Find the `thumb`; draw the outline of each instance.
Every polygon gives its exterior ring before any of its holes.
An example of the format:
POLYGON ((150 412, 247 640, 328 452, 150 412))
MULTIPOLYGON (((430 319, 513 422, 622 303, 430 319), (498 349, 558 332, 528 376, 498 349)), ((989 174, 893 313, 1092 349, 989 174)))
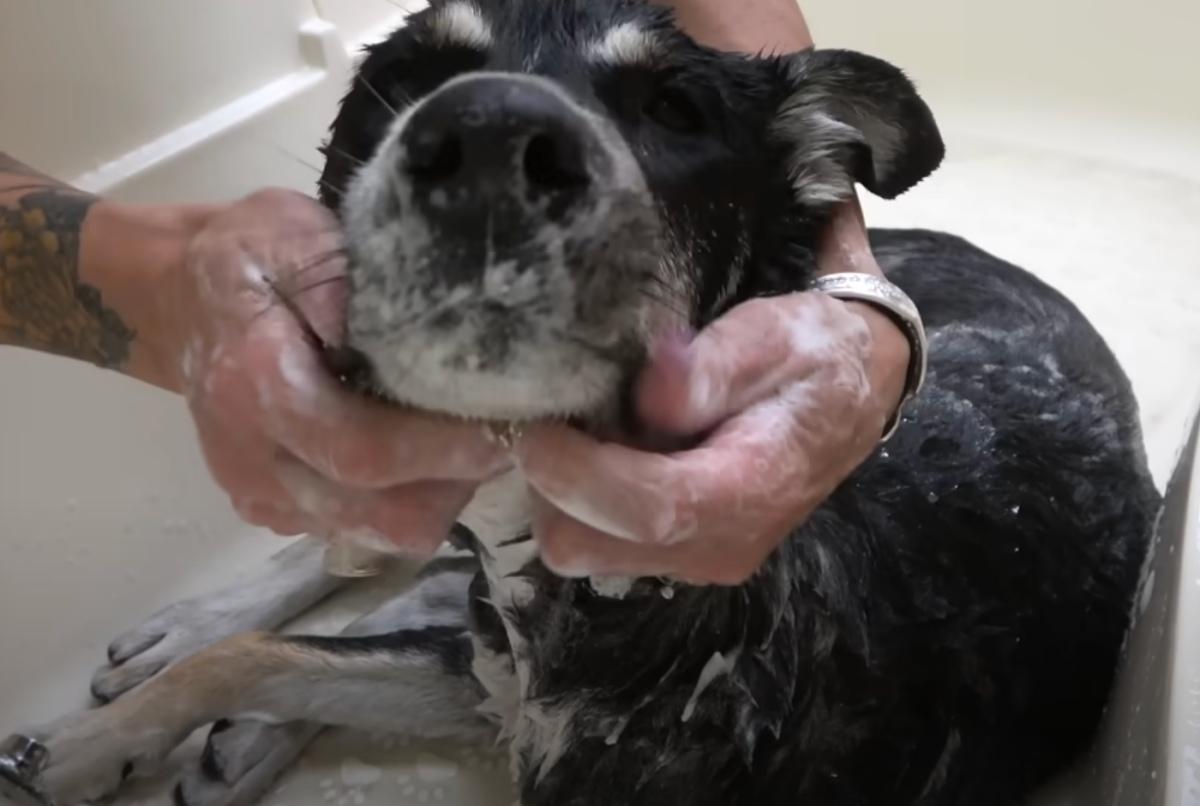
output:
POLYGON ((661 341, 652 349, 648 365, 639 380, 636 397, 639 414, 649 426, 675 434, 693 434, 711 429, 728 418, 773 395, 777 390, 813 372, 828 349, 836 329, 830 326, 826 305, 838 303, 814 292, 751 300, 738 306, 704 329, 690 342, 676 335, 661 341))

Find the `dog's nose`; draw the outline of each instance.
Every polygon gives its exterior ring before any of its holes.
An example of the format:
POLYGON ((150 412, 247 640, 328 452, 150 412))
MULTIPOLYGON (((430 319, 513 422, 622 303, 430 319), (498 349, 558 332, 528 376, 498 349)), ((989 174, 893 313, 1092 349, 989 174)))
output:
POLYGON ((547 201, 541 213, 554 217, 588 192, 592 179, 589 169, 589 144, 593 136, 585 118, 562 95, 539 80, 526 77, 482 76, 459 81, 435 93, 413 113, 402 136, 405 170, 417 194, 446 213, 523 196, 531 202, 547 201))

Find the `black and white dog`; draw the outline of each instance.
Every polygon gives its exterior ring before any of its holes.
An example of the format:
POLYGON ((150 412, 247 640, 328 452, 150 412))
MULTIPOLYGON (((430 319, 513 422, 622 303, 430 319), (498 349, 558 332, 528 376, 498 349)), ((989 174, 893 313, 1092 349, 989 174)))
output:
MULTIPOLYGON (((833 493, 745 585, 718 587, 671 586, 656 578, 600 583, 554 576, 536 559, 520 476, 501 477, 480 491, 458 532, 474 556, 435 561, 409 590, 338 637, 288 637, 266 633, 346 583, 325 576, 314 540, 291 545, 258 580, 169 609, 114 643, 93 690, 110 703, 35 732, 51 750, 46 789, 62 805, 115 791, 129 773, 149 770, 195 728, 215 721, 203 759, 176 789, 179 801, 201 806, 256 799, 324 724, 509 742, 514 777, 525 806, 597 806, 680 803, 696 806, 1011 806, 1085 748, 1107 700, 1159 498, 1148 473, 1131 385, 1102 340, 1071 302, 1030 275, 948 234, 881 230, 871 240, 889 276, 918 303, 930 333, 930 378, 893 439, 833 493)), ((440 0, 368 54, 334 124, 321 188, 347 226, 351 277, 348 336, 376 391, 401 403, 489 422, 564 417, 598 433, 631 435, 627 396, 650 339, 664 327, 701 327, 738 303, 806 288, 814 274, 814 241, 832 207, 858 183, 886 198, 903 193, 938 167, 944 148, 930 111, 897 68, 860 54, 819 50, 784 58, 739 57, 699 47, 676 29, 668 12, 637 0, 440 0)))

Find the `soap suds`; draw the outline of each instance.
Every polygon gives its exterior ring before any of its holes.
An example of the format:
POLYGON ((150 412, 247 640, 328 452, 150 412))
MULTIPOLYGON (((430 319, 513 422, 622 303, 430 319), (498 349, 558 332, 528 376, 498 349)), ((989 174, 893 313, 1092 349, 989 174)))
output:
POLYGON ((694 714, 700 698, 703 694, 719 677, 730 674, 735 668, 741 650, 736 650, 727 656, 719 652, 714 653, 700 673, 695 689, 682 714, 681 721, 688 723, 694 714))

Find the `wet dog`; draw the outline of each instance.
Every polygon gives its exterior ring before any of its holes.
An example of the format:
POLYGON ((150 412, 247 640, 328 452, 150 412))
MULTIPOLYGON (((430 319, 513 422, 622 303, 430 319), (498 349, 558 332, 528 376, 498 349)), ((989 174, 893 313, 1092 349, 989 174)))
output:
MULTIPOLYGON (((436 737, 507 741, 522 804, 568 806, 623 804, 887 806, 1010 806, 1077 755, 1089 741, 1109 693, 1158 499, 1148 474, 1131 386, 1104 342, 1070 301, 1029 274, 950 235, 921 231, 873 231, 872 244, 883 268, 920 306, 930 334, 929 379, 896 433, 742 584, 694 588, 659 580, 560 579, 538 561, 520 477, 502 477, 481 490, 455 535, 473 556, 433 562, 409 590, 338 637, 286 637, 265 633, 346 583, 323 575, 318 545, 302 540, 245 585, 169 609, 115 642, 93 688, 111 703, 39 731, 52 753, 45 786, 63 804, 113 791, 129 773, 149 770, 194 728, 216 721, 200 764, 180 782, 176 798, 188 804, 245 803, 259 796, 323 725, 344 725, 436 737)), ((805 289, 815 275, 815 241, 832 208, 858 183, 884 198, 901 194, 939 167, 944 148, 931 112, 899 69, 863 54, 820 50, 775 59, 717 53, 688 40, 665 11, 636 0, 451 0, 434 4, 368 53, 334 123, 320 187, 347 227, 350 271, 349 343, 373 392, 400 403, 483 421, 565 418, 600 435, 633 435, 627 393, 654 337, 671 328, 701 328, 735 305, 805 289)))

